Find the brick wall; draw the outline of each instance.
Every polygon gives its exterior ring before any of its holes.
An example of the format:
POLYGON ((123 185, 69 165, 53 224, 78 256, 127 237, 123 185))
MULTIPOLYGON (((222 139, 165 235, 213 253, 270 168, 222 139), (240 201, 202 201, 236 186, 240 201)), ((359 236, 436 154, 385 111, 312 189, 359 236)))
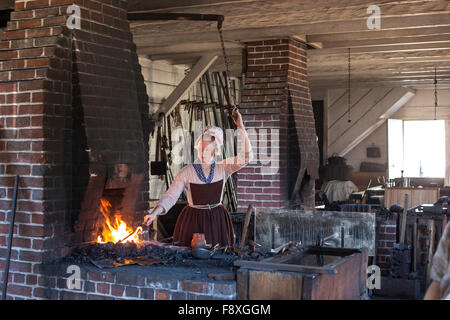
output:
MULTIPOLYGON (((64 13, 62 6, 56 5, 52 8, 44 8, 44 3, 49 7, 50 1, 19 1, 15 1, 15 11, 11 13, 11 20, 2 36, 0 44, 0 61, 1 65, 0 80, 0 157, 3 164, 1 172, 0 184, 4 193, 1 200, 0 225, 0 244, 1 256, 5 256, 5 246, 9 224, 13 182, 15 173, 21 175, 12 254, 11 272, 13 272, 13 284, 26 282, 38 263, 45 259, 54 243, 58 242, 62 248, 63 242, 61 236, 64 223, 64 209, 67 205, 65 176, 68 172, 64 165, 64 160, 70 157, 70 148, 65 148, 71 102, 71 54, 66 32, 61 25, 64 13), (16 276, 14 272, 24 272, 25 274, 16 276)), ((0 270, 4 270, 4 260, 0 260, 0 270)), ((24 288, 23 293, 29 293, 24 288)), ((51 1, 59 3, 63 1, 51 1)))
MULTIPOLYGON (((232 281, 192 280, 178 279, 174 277, 160 276, 158 272, 152 272, 150 268, 145 274, 132 274, 119 268, 105 271, 91 268, 81 268, 81 289, 68 289, 66 270, 67 266, 63 265, 53 266, 48 265, 41 267, 40 276, 32 278, 25 278, 25 282, 32 282, 33 286, 14 285, 10 293, 11 297, 15 295, 21 296, 25 293, 30 294, 37 299, 96 300, 130 299, 135 300, 208 300, 212 299, 225 300, 231 300, 236 298, 236 282, 232 281)), ((17 273, 13 277, 24 277, 17 273)))
MULTIPOLYGON (((80 105, 89 106, 89 111, 97 112, 94 123, 86 121, 88 128, 84 131, 92 137, 96 137, 95 126, 99 126, 104 144, 85 138, 87 143, 101 149, 99 153, 121 155, 119 160, 113 157, 102 157, 105 166, 120 160, 121 163, 131 160, 134 172, 143 172, 147 181, 147 136, 140 131, 133 128, 148 124, 147 97, 126 15, 126 1, 120 0, 77 1, 71 0, 16 0, 14 11, 0 42, 0 256, 5 257, 14 175, 21 174, 11 264, 11 294, 17 297, 32 297, 40 263, 66 254, 70 249, 69 243, 75 217, 72 210, 80 199, 73 196, 78 176, 73 162, 81 163, 88 158, 75 152, 86 145, 75 139, 84 128, 76 122, 80 105), (81 7, 81 30, 71 31, 65 25, 67 18, 67 6, 75 3, 81 7), (121 146, 122 153, 115 153, 118 147, 111 142, 117 137, 110 137, 108 129, 112 125, 121 125, 121 136, 127 144, 121 146), (94 124, 101 117, 107 118, 100 124, 94 124), (139 156, 129 156, 134 149, 139 156), (99 105, 110 107, 102 109, 99 105)), ((148 186, 144 183, 137 209, 137 219, 141 218, 148 202, 148 186)), ((0 259, 0 277, 5 265, 4 259, 0 259)))
POLYGON ((397 229, 396 225, 396 221, 392 220, 377 219, 376 238, 376 243, 377 247, 376 254, 376 263, 380 268, 383 274, 387 274, 390 268, 390 255, 394 244, 397 240, 396 235, 397 229))
MULTIPOLYGON (((307 76, 306 45, 294 39, 279 39, 275 40, 258 41, 247 43, 247 51, 248 63, 246 79, 242 94, 241 110, 246 127, 254 133, 250 137, 256 152, 254 161, 246 167, 237 173, 239 208, 244 209, 251 203, 256 207, 262 210, 268 210, 286 207, 290 205, 289 199, 295 184, 300 165, 305 165, 314 182, 319 162, 318 147, 316 141, 315 126, 307 76)), ((314 187, 313 183, 308 185, 304 200, 305 204, 311 205, 311 195, 314 187)))

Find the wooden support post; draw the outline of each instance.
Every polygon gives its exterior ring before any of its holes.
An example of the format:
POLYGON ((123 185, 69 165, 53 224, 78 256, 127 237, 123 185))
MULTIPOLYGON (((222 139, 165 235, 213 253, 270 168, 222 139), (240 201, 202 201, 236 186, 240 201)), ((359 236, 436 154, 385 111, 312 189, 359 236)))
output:
POLYGON ((202 56, 191 70, 185 77, 181 82, 163 103, 158 111, 168 115, 178 104, 182 99, 183 95, 196 83, 209 68, 218 58, 218 55, 213 54, 211 55, 206 55, 202 56))
POLYGON ((301 184, 302 181, 306 171, 306 167, 304 165, 302 160, 301 162, 301 166, 298 172, 298 174, 294 188, 293 193, 292 191, 291 197, 290 199, 292 204, 295 204, 298 194, 300 190, 301 184))

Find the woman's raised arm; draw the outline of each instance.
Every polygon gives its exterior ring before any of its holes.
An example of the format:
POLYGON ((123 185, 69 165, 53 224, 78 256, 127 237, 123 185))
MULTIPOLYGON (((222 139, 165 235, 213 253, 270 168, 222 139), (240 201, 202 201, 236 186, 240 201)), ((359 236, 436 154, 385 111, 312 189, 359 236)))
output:
POLYGON ((250 140, 243 124, 242 117, 239 111, 235 109, 232 114, 232 117, 235 123, 238 128, 239 136, 241 140, 241 150, 237 156, 224 159, 222 163, 227 174, 230 175, 235 172, 239 170, 253 160, 253 152, 250 140))

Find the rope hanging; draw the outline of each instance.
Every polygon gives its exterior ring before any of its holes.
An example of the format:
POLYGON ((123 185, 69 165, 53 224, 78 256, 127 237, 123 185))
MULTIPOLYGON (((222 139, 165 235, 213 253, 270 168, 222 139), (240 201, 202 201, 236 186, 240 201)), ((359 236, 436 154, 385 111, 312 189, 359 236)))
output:
POLYGON ((226 77, 227 87, 231 97, 232 97, 232 101, 231 102, 235 109, 237 108, 236 103, 236 98, 234 90, 232 87, 232 85, 230 77, 230 73, 229 62, 226 52, 225 46, 222 29, 223 21, 221 18, 218 22, 217 26, 220 39, 223 56, 224 61, 226 69, 225 74, 226 72, 226 77))
POLYGON ((435 105, 435 111, 434 120, 437 120, 437 110, 438 104, 437 87, 437 70, 435 66, 434 83, 434 89, 435 105))
POLYGON ((350 112, 351 110, 351 59, 350 48, 348 48, 348 121, 350 124, 351 120, 350 112))

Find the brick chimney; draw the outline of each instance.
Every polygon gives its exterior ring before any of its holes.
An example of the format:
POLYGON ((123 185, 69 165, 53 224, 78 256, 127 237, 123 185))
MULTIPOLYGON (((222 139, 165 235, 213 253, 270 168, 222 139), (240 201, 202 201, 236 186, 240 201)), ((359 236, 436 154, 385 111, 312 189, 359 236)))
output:
MULTIPOLYGON (((4 251, 8 231, 14 175, 21 175, 13 248, 11 272, 31 273, 43 261, 65 255, 71 247, 76 222, 80 220, 83 201, 101 177, 105 178, 118 165, 128 165, 133 188, 139 192, 133 196, 128 195, 122 204, 124 211, 131 212, 130 223, 138 224, 148 206, 148 100, 127 18, 126 0, 108 0, 16 0, 14 11, 0 42, 0 111, 1 115, 0 130, 0 184, 0 249, 4 251), (81 8, 81 30, 66 27, 68 6, 75 4, 81 8)), ((0 260, 0 269, 3 270, 4 261, 0 260)))
POLYGON ((250 204, 262 211, 289 207, 300 204, 310 207, 314 205, 314 180, 318 177, 319 153, 316 139, 315 124, 307 76, 307 63, 306 44, 296 39, 274 39, 247 43, 247 71, 242 96, 241 109, 246 127, 251 133, 252 146, 256 151, 254 161, 245 168, 238 172, 238 197, 239 207, 242 211, 250 204), (302 173, 298 192, 292 200, 291 198, 300 168, 302 173))

